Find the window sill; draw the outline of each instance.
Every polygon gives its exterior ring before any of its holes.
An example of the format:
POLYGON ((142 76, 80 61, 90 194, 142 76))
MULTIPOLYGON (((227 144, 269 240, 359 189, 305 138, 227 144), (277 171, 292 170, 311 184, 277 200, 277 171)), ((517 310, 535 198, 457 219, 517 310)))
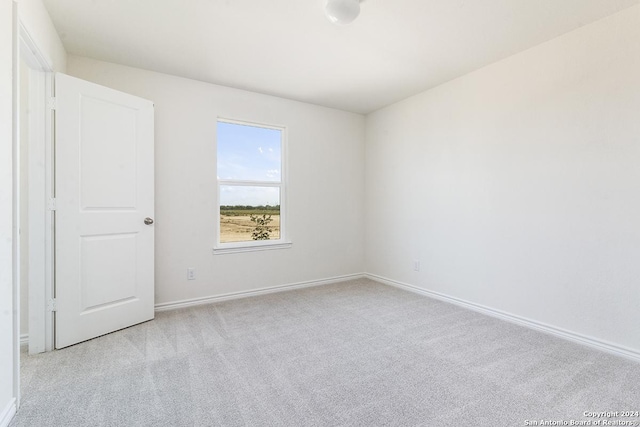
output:
POLYGON ((263 251, 268 250, 287 249, 292 247, 292 242, 279 242, 281 243, 263 244, 257 245, 253 244, 225 247, 227 246, 215 247, 213 249, 213 254, 216 255, 237 253, 250 252, 263 251))

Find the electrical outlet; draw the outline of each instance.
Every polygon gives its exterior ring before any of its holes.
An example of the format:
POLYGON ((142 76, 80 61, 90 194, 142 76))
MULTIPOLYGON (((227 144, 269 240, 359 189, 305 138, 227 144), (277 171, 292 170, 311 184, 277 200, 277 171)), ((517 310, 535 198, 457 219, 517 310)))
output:
POLYGON ((420 271, 420 261, 414 260, 413 265, 413 270, 416 271, 420 271))
POLYGON ((193 268, 188 268, 187 271, 187 279, 190 280, 195 280, 196 278, 195 269, 193 268))

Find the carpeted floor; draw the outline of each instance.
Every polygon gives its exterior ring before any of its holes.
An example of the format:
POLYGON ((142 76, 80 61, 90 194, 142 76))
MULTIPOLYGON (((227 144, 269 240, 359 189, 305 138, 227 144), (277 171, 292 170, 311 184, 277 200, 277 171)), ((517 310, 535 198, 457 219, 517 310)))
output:
MULTIPOLYGON (((587 420, 584 411, 640 411, 640 364, 616 357, 435 300, 362 279, 330 285, 159 313, 155 320, 55 352, 33 356, 22 355, 22 404, 11 426, 388 426, 521 426, 548 421, 587 420)), ((639 416, 625 419, 638 422, 639 416)))

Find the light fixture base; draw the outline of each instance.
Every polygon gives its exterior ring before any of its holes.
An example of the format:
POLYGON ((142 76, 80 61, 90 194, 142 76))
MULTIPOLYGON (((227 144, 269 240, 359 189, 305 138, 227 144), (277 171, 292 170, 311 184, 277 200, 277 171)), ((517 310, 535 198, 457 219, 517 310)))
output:
POLYGON ((354 21, 360 13, 360 0, 325 0, 325 14, 332 23, 339 25, 346 25, 354 21))

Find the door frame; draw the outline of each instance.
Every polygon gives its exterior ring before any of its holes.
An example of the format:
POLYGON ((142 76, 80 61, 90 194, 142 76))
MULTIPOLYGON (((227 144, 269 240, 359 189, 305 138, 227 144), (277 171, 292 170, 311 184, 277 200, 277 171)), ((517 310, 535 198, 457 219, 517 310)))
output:
MULTIPOLYGON (((54 207, 50 202, 54 197, 54 165, 53 146, 54 106, 51 101, 54 95, 53 74, 53 67, 20 19, 20 14, 18 9, 18 60, 23 60, 29 68, 29 107, 30 111, 28 128, 29 132, 28 148, 29 152, 27 178, 29 205, 28 213, 29 223, 29 265, 28 302, 29 324, 28 337, 21 337, 21 344, 28 343, 29 355, 54 350, 54 314, 51 302, 55 296, 54 279, 54 207)), ((20 138, 18 134, 15 150, 20 151, 20 138)), ((23 183, 18 182, 16 190, 20 201, 20 188, 23 183)), ((19 113, 20 109, 16 108, 17 120, 20 120, 19 113)), ((20 265, 27 260, 19 260, 20 265)), ((17 309, 20 310, 20 300, 17 309)))

